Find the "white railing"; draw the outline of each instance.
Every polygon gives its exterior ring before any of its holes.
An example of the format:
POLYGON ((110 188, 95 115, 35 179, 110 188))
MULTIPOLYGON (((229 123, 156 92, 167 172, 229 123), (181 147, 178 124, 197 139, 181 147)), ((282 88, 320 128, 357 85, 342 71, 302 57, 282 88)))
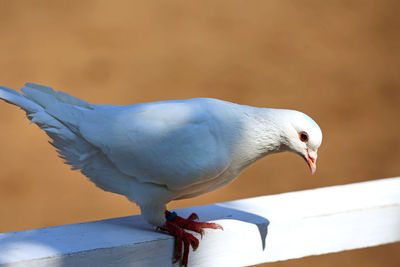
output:
MULTIPOLYGON (((224 230, 207 230, 197 251, 190 253, 189 266, 239 266, 284 260, 384 244, 400 241, 400 177, 367 182, 273 195, 178 210, 179 215, 185 216, 196 211, 201 219, 216 221, 223 226, 224 230)), ((0 234, 0 266, 166 266, 170 265, 173 249, 173 237, 155 231, 153 227, 144 222, 141 216, 128 217, 17 232, 0 234)))

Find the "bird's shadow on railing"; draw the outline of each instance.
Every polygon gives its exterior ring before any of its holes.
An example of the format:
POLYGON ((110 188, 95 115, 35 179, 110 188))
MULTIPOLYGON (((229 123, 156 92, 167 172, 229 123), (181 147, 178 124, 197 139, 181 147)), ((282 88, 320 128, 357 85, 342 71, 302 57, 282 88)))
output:
POLYGON ((242 210, 246 207, 235 207, 234 202, 229 202, 225 203, 215 204, 205 206, 201 206, 185 208, 180 210, 178 214, 183 217, 190 215, 193 212, 197 213, 201 221, 207 221, 230 220, 235 220, 244 222, 256 225, 258 228, 262 244, 262 249, 265 250, 265 245, 266 239, 268 232, 268 228, 270 221, 266 218, 256 214, 242 210))

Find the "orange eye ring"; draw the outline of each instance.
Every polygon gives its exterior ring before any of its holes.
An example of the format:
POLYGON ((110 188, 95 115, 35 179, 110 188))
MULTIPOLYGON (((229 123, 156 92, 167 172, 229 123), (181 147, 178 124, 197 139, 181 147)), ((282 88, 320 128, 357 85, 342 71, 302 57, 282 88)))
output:
POLYGON ((305 132, 303 131, 299 133, 299 139, 303 142, 307 142, 309 138, 308 134, 305 132))

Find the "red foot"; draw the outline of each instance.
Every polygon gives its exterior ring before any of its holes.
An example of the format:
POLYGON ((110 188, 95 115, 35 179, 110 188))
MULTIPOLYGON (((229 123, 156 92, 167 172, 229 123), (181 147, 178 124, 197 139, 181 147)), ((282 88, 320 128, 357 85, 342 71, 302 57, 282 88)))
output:
POLYGON ((223 230, 222 226, 214 223, 200 222, 195 222, 198 218, 197 214, 193 213, 186 219, 176 215, 176 213, 172 213, 166 210, 166 216, 167 220, 165 224, 161 229, 168 232, 173 236, 175 236, 175 247, 173 259, 174 263, 180 260, 183 266, 187 266, 188 264, 189 249, 191 245, 194 251, 197 249, 199 244, 199 240, 194 236, 183 229, 194 231, 198 233, 202 236, 204 232, 203 228, 219 229, 223 230), (184 246, 183 249, 183 256, 182 253, 182 241, 184 246))

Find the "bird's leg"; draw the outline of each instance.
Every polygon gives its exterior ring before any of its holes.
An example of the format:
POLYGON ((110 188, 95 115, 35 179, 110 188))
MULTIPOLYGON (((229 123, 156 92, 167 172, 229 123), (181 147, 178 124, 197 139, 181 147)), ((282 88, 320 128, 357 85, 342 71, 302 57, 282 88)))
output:
POLYGON ((201 237, 204 232, 202 228, 222 229, 222 226, 214 223, 199 222, 195 222, 198 218, 197 214, 193 213, 186 219, 179 216, 174 212, 166 211, 166 223, 160 229, 167 232, 175 237, 175 247, 173 259, 174 263, 180 260, 183 266, 187 266, 190 246, 192 246, 193 250, 197 249, 199 244, 199 240, 193 235, 185 231, 185 229, 193 231, 201 234, 201 237), (183 256, 182 253, 182 241, 183 243, 183 256))

